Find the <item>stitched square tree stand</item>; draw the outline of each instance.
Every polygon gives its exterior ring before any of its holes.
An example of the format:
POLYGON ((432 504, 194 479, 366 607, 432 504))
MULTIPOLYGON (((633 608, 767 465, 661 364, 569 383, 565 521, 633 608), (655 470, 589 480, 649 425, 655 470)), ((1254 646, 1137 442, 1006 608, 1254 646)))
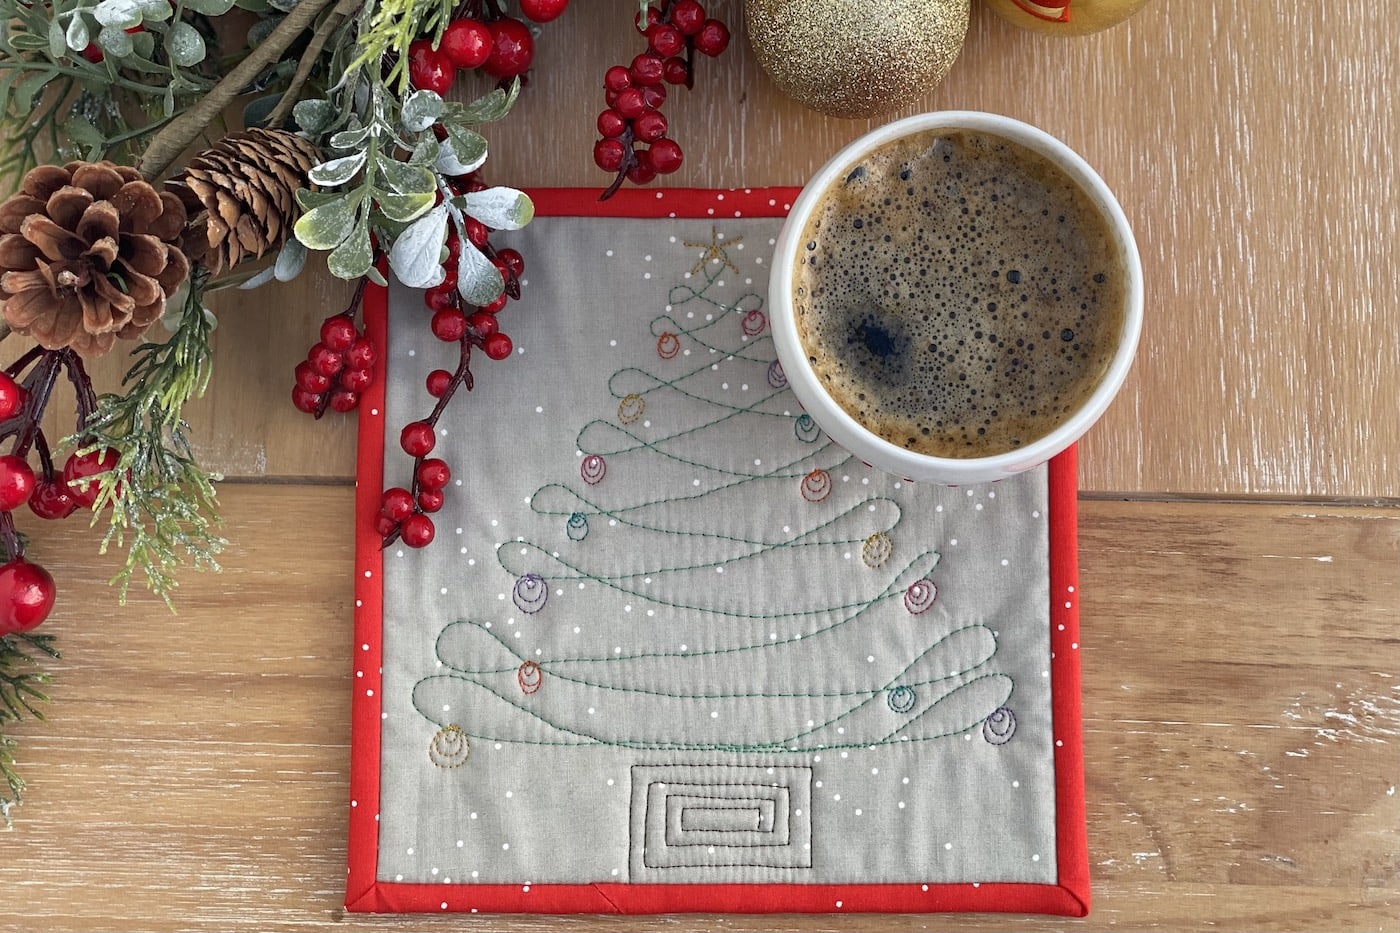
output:
POLYGON ((871 469, 829 440, 790 394, 769 333, 767 291, 772 245, 795 189, 744 191, 626 191, 601 204, 593 191, 536 191, 537 219, 522 231, 492 237, 526 256, 524 295, 498 315, 516 349, 500 363, 472 355, 473 390, 459 393, 437 423, 435 452, 454 470, 428 548, 382 547, 373 526, 384 488, 411 485, 413 461, 399 448, 399 430, 433 411, 424 377, 457 364, 458 347, 433 338, 422 294, 396 285, 367 294, 367 325, 387 357, 360 410, 349 908, 362 911, 653 912, 1019 911, 1083 915, 1088 904, 1080 735, 1073 451, 1011 481, 957 488, 912 483, 871 469))

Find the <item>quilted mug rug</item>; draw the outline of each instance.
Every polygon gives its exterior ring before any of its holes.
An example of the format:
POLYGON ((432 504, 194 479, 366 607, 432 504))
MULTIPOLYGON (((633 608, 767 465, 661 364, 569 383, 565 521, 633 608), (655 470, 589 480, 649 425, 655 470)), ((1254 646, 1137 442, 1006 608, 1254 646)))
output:
POLYGON ((1074 453, 1004 482, 955 488, 913 483, 873 470, 830 441, 790 394, 769 333, 767 286, 773 243, 796 189, 626 191, 600 204, 593 190, 534 191, 537 217, 525 230, 492 236, 526 256, 523 295, 499 315, 516 348, 507 361, 472 356, 473 390, 459 393, 438 423, 436 451, 455 470, 429 547, 382 546, 373 526, 383 488, 410 485, 412 462, 398 447, 399 428, 433 410, 424 382, 430 370, 455 368, 459 350, 432 337, 421 293, 396 285, 367 294, 367 327, 386 350, 383 375, 360 405, 348 908, 365 912, 1006 911, 1084 915, 1088 907, 1079 708, 1074 453))

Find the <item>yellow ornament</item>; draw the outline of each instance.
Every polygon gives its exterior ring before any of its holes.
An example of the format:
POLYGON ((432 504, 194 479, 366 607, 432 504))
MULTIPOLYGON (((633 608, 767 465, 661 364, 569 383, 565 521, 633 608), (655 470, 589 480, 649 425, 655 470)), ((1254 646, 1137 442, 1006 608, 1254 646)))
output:
POLYGON ((1149 0, 984 0, 987 6, 1004 19, 1022 28, 1046 34, 1072 36, 1084 35, 1107 29, 1127 19, 1144 6, 1149 0))
POLYGON ((895 110, 929 92, 946 74, 962 48, 969 20, 970 0, 744 0, 748 38, 762 67, 784 93, 805 105, 829 115, 848 118, 872 117, 895 110))

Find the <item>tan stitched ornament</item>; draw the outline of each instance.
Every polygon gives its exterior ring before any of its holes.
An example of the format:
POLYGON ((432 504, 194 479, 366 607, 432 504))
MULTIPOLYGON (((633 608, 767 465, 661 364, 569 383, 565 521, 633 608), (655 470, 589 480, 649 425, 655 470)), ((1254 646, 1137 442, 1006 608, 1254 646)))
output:
POLYGON ((1105 30, 1124 21, 1146 5, 1149 0, 984 0, 986 6, 1006 20, 1021 28, 1051 35, 1079 36, 1105 30))
POLYGON ((802 104, 829 115, 848 118, 869 118, 896 110, 930 91, 942 80, 960 53, 968 25, 970 0, 744 0, 749 41, 762 67, 785 94, 802 104))

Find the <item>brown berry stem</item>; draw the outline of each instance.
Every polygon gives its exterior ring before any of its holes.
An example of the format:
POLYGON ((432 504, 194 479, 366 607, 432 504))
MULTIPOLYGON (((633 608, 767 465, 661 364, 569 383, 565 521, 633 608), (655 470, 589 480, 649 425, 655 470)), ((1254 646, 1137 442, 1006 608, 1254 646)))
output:
POLYGON ((11 562, 24 556, 24 545, 16 529, 11 511, 0 512, 0 542, 3 546, 7 560, 11 562))

